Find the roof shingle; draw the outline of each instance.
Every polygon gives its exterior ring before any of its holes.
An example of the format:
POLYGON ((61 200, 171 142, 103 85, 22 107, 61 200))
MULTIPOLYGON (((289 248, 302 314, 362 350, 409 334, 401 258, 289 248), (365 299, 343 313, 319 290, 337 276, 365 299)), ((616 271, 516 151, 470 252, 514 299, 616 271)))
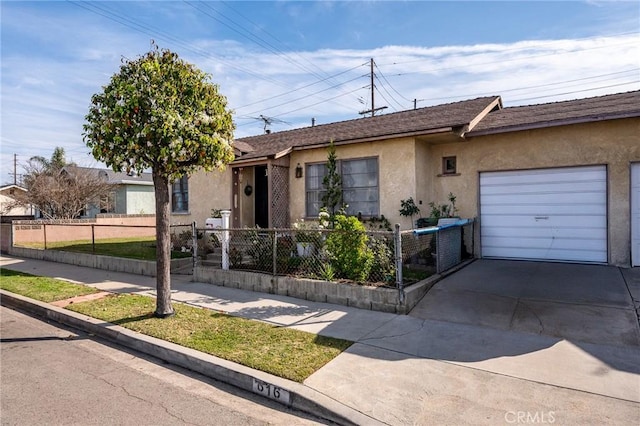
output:
POLYGON ((619 118, 634 117, 640 117, 640 91, 629 92, 575 100, 516 107, 508 107, 491 112, 482 119, 476 127, 466 134, 467 138, 486 134, 506 132, 526 128, 539 128, 572 123, 596 121, 619 118))
POLYGON ((411 110, 378 116, 320 125, 287 131, 242 138, 235 141, 250 145, 254 150, 237 159, 241 160, 271 156, 291 148, 324 144, 332 140, 336 143, 345 142, 355 142, 360 140, 376 138, 388 138, 404 134, 426 132, 442 128, 454 128, 467 125, 493 103, 501 99, 497 96, 492 96, 411 110))

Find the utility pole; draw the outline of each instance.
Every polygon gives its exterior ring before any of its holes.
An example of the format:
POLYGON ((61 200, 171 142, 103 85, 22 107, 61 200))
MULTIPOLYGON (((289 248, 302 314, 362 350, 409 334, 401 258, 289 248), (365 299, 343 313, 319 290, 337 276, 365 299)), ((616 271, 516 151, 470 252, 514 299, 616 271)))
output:
POLYGON ((17 176, 18 178, 17 169, 17 154, 14 153, 13 169, 13 173, 10 173, 8 174, 13 176, 13 184, 16 185, 17 185, 17 176))
POLYGON ((374 80, 374 61, 372 57, 370 60, 370 74, 371 96, 371 109, 372 117, 374 116, 375 112, 375 104, 374 87, 375 89, 374 80))
POLYGON ((374 60, 372 57, 370 60, 370 74, 371 96, 371 109, 369 110, 359 112, 360 115, 371 113, 371 117, 373 117, 376 111, 382 110, 387 108, 387 106, 380 107, 375 109, 375 94, 374 75, 375 77, 374 70, 374 60))

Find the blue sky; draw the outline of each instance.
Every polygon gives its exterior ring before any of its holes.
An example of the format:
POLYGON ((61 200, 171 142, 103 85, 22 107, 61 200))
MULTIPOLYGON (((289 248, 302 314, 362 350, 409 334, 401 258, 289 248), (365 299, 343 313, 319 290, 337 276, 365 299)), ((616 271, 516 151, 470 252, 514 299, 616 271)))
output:
POLYGON ((280 131, 310 125, 312 117, 318 124, 358 118, 359 112, 370 108, 369 59, 375 59, 375 104, 388 113, 413 108, 414 98, 420 107, 489 95, 501 95, 506 106, 550 102, 640 89, 640 2, 608 1, 572 2, 387 2, 365 1, 337 2, 232 2, 171 2, 167 1, 125 2, 1 2, 1 74, 0 183, 11 183, 14 152, 18 159, 18 174, 31 155, 50 156, 56 146, 65 147, 67 158, 81 165, 98 166, 82 142, 82 127, 92 94, 100 91, 119 67, 121 58, 133 58, 149 50, 151 38, 161 47, 171 49, 213 76, 235 111, 236 137, 263 133, 260 115, 272 119, 271 131, 280 131))

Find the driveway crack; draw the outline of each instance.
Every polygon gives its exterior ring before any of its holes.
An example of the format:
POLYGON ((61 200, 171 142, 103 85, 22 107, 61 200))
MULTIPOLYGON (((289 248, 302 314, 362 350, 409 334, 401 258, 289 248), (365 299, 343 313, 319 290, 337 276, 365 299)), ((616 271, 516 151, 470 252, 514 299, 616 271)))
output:
POLYGON ((534 316, 538 323, 539 327, 538 334, 543 334, 544 330, 544 326, 541 318, 532 307, 523 302, 521 299, 518 299, 516 305, 512 319, 510 325, 510 329, 513 329, 513 323, 515 319, 519 305, 521 305, 526 309, 534 316))

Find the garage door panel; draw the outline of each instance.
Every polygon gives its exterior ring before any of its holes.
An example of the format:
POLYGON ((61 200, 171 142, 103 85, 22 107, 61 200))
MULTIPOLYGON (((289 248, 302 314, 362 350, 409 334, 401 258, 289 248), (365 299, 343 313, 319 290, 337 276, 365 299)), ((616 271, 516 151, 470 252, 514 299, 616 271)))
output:
POLYGON ((483 177, 483 182, 488 186, 506 184, 529 185, 539 183, 543 184, 569 182, 607 182, 602 173, 602 166, 591 166, 589 167, 581 167, 557 169, 548 169, 526 170, 499 172, 488 172, 482 173, 483 177))
POLYGON ((499 205, 506 206, 516 204, 543 204, 556 205, 563 204, 567 205, 576 204, 602 204, 602 193, 606 191, 604 187, 601 191, 597 191, 579 192, 579 191, 564 193, 553 193, 549 192, 545 193, 540 192, 536 193, 522 193, 518 194, 514 193, 496 194, 483 194, 481 201, 482 205, 499 205))
POLYGON ((499 185, 488 186, 484 186, 483 195, 491 196, 495 195, 512 196, 523 194, 555 194, 588 193, 599 193, 606 188, 606 182, 596 181, 598 182, 572 182, 560 183, 554 182, 530 184, 519 184, 512 182, 499 185))
POLYGON ((522 227, 535 227, 542 228, 551 227, 556 228, 563 227, 582 229, 586 231, 596 228, 601 228, 606 229, 606 221, 602 216, 594 215, 557 215, 553 216, 509 215, 482 215, 482 227, 509 227, 515 230, 522 227))
POLYGON ((480 173, 481 242, 483 256, 490 257, 598 262, 607 262, 607 237, 606 168, 602 166, 480 173))
MULTIPOLYGON (((599 216, 606 215, 606 205, 593 203, 574 203, 570 205, 564 204, 518 204, 509 205, 509 212, 513 215, 526 215, 533 216, 556 215, 574 215, 578 211, 588 211, 589 214, 599 216)), ((503 213, 505 209, 506 204, 483 204, 483 214, 489 215, 499 215, 503 213)))
MULTIPOLYGON (((541 237, 516 238, 510 237, 488 237, 485 242, 487 247, 529 248, 532 249, 559 250, 571 250, 575 249, 575 244, 576 238, 562 238, 558 237, 550 238, 541 237)), ((589 251, 601 251, 601 245, 599 240, 590 238, 587 236, 584 238, 580 238, 580 250, 589 251)))
POLYGON ((512 248, 505 254, 504 250, 500 249, 487 248, 483 248, 483 257, 505 259, 536 260, 588 262, 594 262, 601 263, 603 255, 607 253, 602 251, 551 250, 522 248, 512 248))
POLYGON ((551 227, 493 227, 487 228, 483 234, 483 239, 491 237, 511 238, 517 232, 520 238, 554 238, 552 237, 561 238, 578 239, 587 237, 591 239, 601 240, 607 238, 607 231, 604 227, 599 229, 591 228, 592 229, 578 228, 564 228, 560 229, 551 227))

